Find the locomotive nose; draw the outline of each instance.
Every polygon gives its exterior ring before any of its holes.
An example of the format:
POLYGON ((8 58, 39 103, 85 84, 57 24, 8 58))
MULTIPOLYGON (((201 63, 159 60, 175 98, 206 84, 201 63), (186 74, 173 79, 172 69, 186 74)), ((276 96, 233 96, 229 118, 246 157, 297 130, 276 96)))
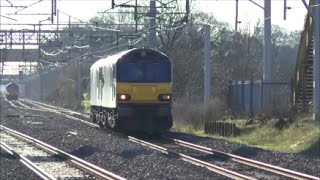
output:
POLYGON ((132 95, 135 101, 139 102, 148 101, 154 101, 157 99, 155 98, 157 95, 157 86, 153 85, 136 85, 132 87, 132 95))
POLYGON ((152 83, 134 83, 129 84, 125 83, 118 83, 117 89, 117 93, 120 94, 126 94, 130 96, 129 102, 138 103, 153 103, 157 102, 170 101, 171 99, 171 84, 169 83, 156 83, 158 84, 152 83))

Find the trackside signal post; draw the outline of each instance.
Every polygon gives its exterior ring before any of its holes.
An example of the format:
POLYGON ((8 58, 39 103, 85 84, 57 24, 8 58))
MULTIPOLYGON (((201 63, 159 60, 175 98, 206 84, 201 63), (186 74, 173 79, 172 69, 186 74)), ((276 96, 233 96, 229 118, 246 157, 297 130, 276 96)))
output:
POLYGON ((315 6, 313 7, 314 23, 314 61, 313 63, 314 73, 314 119, 319 122, 320 122, 320 0, 315 0, 315 6))

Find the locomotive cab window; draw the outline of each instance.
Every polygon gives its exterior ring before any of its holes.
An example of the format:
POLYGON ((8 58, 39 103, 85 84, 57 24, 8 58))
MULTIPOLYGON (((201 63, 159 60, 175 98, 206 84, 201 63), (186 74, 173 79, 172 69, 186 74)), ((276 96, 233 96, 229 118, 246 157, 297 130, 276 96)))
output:
POLYGON ((170 82, 171 80, 171 67, 170 63, 151 63, 139 62, 137 63, 126 63, 118 64, 117 67, 117 81, 120 82, 170 82))

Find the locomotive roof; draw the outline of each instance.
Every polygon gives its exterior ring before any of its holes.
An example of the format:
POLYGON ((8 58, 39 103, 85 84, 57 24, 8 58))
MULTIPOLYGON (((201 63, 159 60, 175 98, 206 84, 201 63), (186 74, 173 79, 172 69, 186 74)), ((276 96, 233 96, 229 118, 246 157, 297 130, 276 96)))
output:
POLYGON ((143 50, 148 51, 155 52, 164 57, 168 58, 169 62, 170 61, 169 57, 163 53, 159 51, 152 49, 134 48, 132 49, 126 50, 113 55, 111 55, 105 58, 103 58, 99 60, 92 65, 90 69, 96 68, 107 65, 112 64, 112 65, 117 63, 121 58, 136 52, 142 51, 143 50))
POLYGON ((7 86, 18 86, 16 83, 12 82, 11 82, 6 85, 7 86))

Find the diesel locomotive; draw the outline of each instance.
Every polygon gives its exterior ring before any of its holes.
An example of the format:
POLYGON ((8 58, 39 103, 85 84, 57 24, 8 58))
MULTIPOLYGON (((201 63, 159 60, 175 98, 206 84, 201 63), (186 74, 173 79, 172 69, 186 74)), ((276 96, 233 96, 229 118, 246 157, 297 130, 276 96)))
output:
POLYGON ((133 48, 99 60, 92 65, 90 69, 90 83, 91 121, 97 123, 101 126, 115 129, 127 132, 141 132, 155 134, 161 133, 168 130, 172 127, 171 102, 172 98, 172 67, 170 58, 162 52, 153 49, 141 48, 133 48))
POLYGON ((6 89, 5 96, 7 100, 17 100, 19 97, 19 86, 15 83, 9 83, 8 85, 7 83, 6 89))

